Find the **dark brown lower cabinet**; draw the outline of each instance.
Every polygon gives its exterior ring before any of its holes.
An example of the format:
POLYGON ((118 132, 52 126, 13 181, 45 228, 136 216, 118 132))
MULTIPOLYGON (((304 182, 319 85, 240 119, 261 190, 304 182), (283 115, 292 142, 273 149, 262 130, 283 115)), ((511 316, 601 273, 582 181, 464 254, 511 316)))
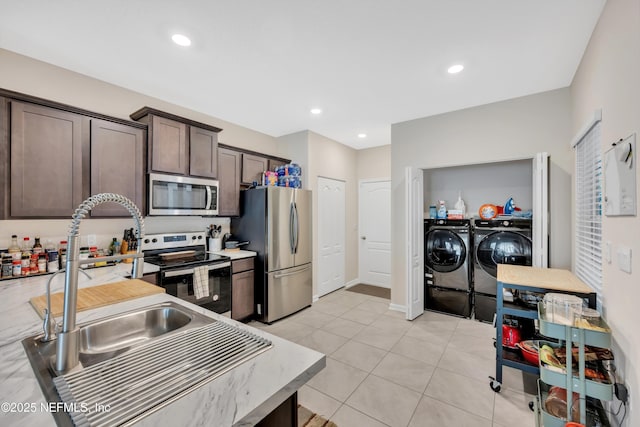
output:
POLYGON ((231 318, 235 320, 244 321, 249 320, 253 317, 254 311, 254 257, 235 260, 232 263, 232 286, 231 309, 231 318))
POLYGON ((297 427, 298 423, 297 408, 297 391, 256 425, 258 427, 297 427))
POLYGON ((146 275, 145 273, 141 279, 141 280, 145 281, 154 285, 158 285, 158 273, 147 273, 146 275))

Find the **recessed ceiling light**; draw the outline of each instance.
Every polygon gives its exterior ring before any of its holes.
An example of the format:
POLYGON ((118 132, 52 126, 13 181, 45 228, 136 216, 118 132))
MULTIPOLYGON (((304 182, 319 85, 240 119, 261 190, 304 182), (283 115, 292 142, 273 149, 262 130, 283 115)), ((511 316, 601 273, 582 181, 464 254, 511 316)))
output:
POLYGON ((448 68, 448 73, 453 74, 455 74, 461 72, 464 68, 464 66, 460 64, 456 64, 448 68))
POLYGON ((173 41, 173 42, 177 44, 177 45, 184 46, 186 47, 191 45, 191 41, 187 36, 180 34, 175 34, 171 37, 173 41))
POLYGON ((318 115, 322 113, 322 109, 318 108, 313 108, 310 110, 311 114, 318 115))
POLYGON ((367 134, 365 133, 360 133, 356 136, 359 136, 357 137, 363 139, 367 137, 367 134))

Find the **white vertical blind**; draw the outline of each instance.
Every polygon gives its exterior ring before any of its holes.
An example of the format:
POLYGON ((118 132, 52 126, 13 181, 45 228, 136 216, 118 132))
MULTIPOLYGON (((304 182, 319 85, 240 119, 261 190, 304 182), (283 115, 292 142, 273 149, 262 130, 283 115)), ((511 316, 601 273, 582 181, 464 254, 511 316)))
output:
POLYGON ((601 145, 601 124, 598 120, 575 146, 576 152, 575 172, 576 186, 575 200, 576 209, 575 248, 575 274, 597 292, 597 305, 600 310, 602 303, 602 204, 603 198, 602 185, 603 167, 601 145))

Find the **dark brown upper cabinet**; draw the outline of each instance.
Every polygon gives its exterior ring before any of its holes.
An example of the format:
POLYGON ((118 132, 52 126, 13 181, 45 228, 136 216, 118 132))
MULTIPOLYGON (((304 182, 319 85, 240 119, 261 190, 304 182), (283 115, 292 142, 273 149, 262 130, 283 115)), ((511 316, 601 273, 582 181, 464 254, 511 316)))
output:
MULTIPOLYGON (((91 194, 106 193, 114 193, 123 195, 131 200, 142 210, 145 205, 145 190, 144 152, 146 137, 146 131, 140 128, 98 119, 91 119, 91 194)), ((126 217, 130 216, 129 212, 121 206, 113 203, 107 203, 95 207, 91 212, 91 217, 126 217)))
POLYGON ((246 185, 250 185, 254 182, 257 182, 260 186, 262 179, 262 173, 268 169, 268 158, 251 154, 243 153, 242 156, 242 177, 241 182, 246 185))
POLYGON ((149 147, 150 161, 150 171, 161 172, 184 175, 188 175, 188 154, 187 125, 179 122, 162 117, 157 116, 153 116, 149 125, 150 139, 149 147))
POLYGON ((219 208, 218 216, 238 216, 240 213, 240 190, 241 168, 241 153, 231 149, 219 147, 218 150, 218 170, 219 192, 219 208))
POLYGON ((11 123, 10 138, 10 216, 15 218, 56 217, 70 218, 74 211, 89 194, 88 180, 89 166, 89 119, 82 115, 43 106, 13 100, 10 104, 11 123))
POLYGON ((218 164, 217 156, 218 136, 217 132, 196 127, 191 125, 190 130, 190 152, 189 175, 210 178, 217 178, 218 164))
POLYGON ((206 178, 217 178, 217 156, 218 134, 222 129, 148 107, 144 107, 129 116, 133 119, 145 123, 149 126, 148 171, 206 178))
POLYGON ((275 171, 276 167, 282 166, 289 163, 290 162, 278 159, 274 159, 270 158, 268 160, 268 170, 271 171, 275 171))
MULTIPOLYGON (((134 201, 140 208, 144 209, 144 174, 146 134, 146 125, 116 118, 60 103, 0 88, 0 218, 70 218, 81 203, 91 195, 103 192, 112 192, 125 195, 134 201)), ((116 210, 117 205, 105 204, 92 209, 91 216, 130 216, 126 210, 116 210)))

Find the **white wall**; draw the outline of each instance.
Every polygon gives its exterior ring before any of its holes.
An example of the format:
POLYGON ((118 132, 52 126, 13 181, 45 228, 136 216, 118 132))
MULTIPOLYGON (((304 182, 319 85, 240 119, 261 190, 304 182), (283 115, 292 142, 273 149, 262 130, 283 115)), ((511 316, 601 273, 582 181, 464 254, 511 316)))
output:
POLYGON ((283 136, 277 138, 277 142, 279 150, 282 156, 289 158, 291 161, 300 165, 302 172, 302 186, 306 189, 311 189, 309 175, 309 156, 308 139, 309 135, 307 131, 303 131, 283 136))
MULTIPOLYGON (((573 134, 577 134, 582 125, 593 115, 594 110, 602 108, 602 150, 607 150, 612 142, 636 132, 638 138, 640 133, 640 3, 636 0, 609 0, 606 4, 598 24, 592 36, 571 87, 571 100, 573 112, 572 128, 573 134)), ((630 389, 631 405, 624 426, 640 426, 640 335, 637 330, 640 293, 640 222, 639 216, 627 217, 605 217, 603 219, 603 242, 611 242, 613 261, 610 265, 605 261, 603 267, 603 298, 604 314, 613 331, 615 357, 619 373, 630 389), (628 274, 619 270, 615 257, 616 252, 622 245, 632 249, 632 273, 628 274)), ((637 187, 640 188, 640 174, 637 178, 637 187)), ((636 162, 640 159, 636 152, 636 162)), ((617 411, 617 404, 613 406, 617 411)))
MULTIPOLYGON (((303 187, 313 191, 313 207, 312 212, 313 234, 313 296, 318 295, 317 287, 318 279, 318 253, 317 249, 318 235, 318 198, 317 185, 318 177, 322 177, 345 181, 346 210, 345 227, 346 232, 345 241, 345 283, 355 280, 358 274, 357 205, 358 156, 363 150, 357 151, 340 143, 310 131, 303 131, 278 138, 278 146, 293 159, 303 165, 303 187)), ((385 162, 389 162, 384 150, 378 150, 373 153, 365 153, 374 166, 370 171, 374 173, 385 168, 385 162)))
POLYGON ((391 174, 391 146, 388 145, 358 150, 356 155, 357 161, 357 172, 358 180, 365 179, 369 179, 390 178, 391 174))
MULTIPOLYGON (((144 106, 149 106, 154 108, 218 127, 224 130, 219 134, 219 142, 226 144, 278 156, 278 147, 274 137, 174 104, 111 84, 0 48, 0 88, 12 90, 123 119, 130 120, 129 115, 144 106)), ((215 92, 207 96, 215 97, 215 92)))
MULTIPOLYGON (((0 87, 124 119, 129 119, 129 115, 145 105, 222 128, 219 138, 221 143, 265 153, 290 158, 303 167, 303 187, 315 190, 317 175, 345 180, 347 185, 346 255, 347 259, 346 280, 357 279, 357 179, 390 176, 389 146, 361 151, 360 162, 357 151, 325 137, 306 131, 275 138, 250 129, 136 92, 5 50, 0 48, 0 87)), ((19 237, 40 234, 43 239, 59 240, 67 235, 68 220, 0 220, 0 248, 7 246, 11 235, 16 233, 19 237)), ((214 221, 228 228, 228 220, 205 218, 183 218, 146 218, 147 232, 199 230, 214 221)), ((100 245, 107 245, 112 236, 121 238, 122 230, 132 225, 129 219, 89 219, 82 222, 81 235, 96 234, 100 245)), ((317 212, 314 207, 314 241, 317 241, 315 220, 317 212)))
MULTIPOLYGON (((71 222, 71 217, 68 219, 42 220, 0 220, 0 249, 8 247, 12 233, 17 235, 20 243, 24 237, 30 237, 32 245, 35 236, 39 236, 43 245, 49 239, 57 246, 61 240, 68 240, 68 229, 71 222)), ((221 225, 223 234, 230 231, 230 218, 174 217, 146 217, 144 220, 145 234, 194 231, 204 231, 209 224, 221 225)), ((89 219, 82 220, 80 228, 80 246, 88 246, 88 235, 95 235, 98 248, 107 248, 114 236, 122 240, 124 230, 136 226, 131 218, 108 219, 89 219)))
POLYGON ((524 160, 432 169, 424 170, 424 212, 428 213, 429 205, 437 205, 438 200, 445 200, 447 209, 453 209, 460 193, 465 204, 467 217, 478 217, 479 208, 484 204, 504 205, 509 198, 513 198, 515 205, 524 211, 532 210, 532 176, 533 164, 531 159, 524 160))
MULTIPOLYGON (((357 278, 358 272, 357 208, 357 197, 356 150, 320 135, 312 132, 308 132, 309 171, 310 187, 313 191, 313 231, 314 249, 318 241, 317 232, 317 220, 318 214, 317 205, 318 201, 317 192, 317 177, 323 177, 345 181, 346 204, 345 239, 345 256, 346 260, 345 273, 345 279, 347 283, 357 278)), ((318 253, 314 250, 314 295, 317 295, 317 261, 318 253)))
MULTIPOLYGON (((275 138, 228 122, 123 88, 5 50, 0 49, 0 88, 23 93, 124 119, 129 119, 129 114, 144 106, 149 106, 224 129, 219 135, 219 142, 274 155, 288 156, 287 152, 281 152, 275 138)), ((70 220, 0 220, 0 248, 7 247, 11 235, 16 234, 21 238, 26 235, 32 238, 38 234, 43 240, 50 239, 56 242, 67 236, 70 220)), ((209 223, 221 224, 226 231, 230 220, 221 218, 181 217, 177 218, 147 217, 145 221, 147 233, 204 230, 209 223)), ((80 231, 83 236, 81 242, 86 241, 86 234, 96 234, 100 247, 107 247, 112 237, 122 238, 123 229, 132 227, 131 219, 88 219, 83 221, 80 231)))
POLYGON ((423 169, 476 164, 533 157, 538 152, 546 151, 550 154, 551 206, 551 265, 555 267, 569 267, 571 250, 570 187, 572 159, 568 143, 571 137, 569 92, 567 88, 410 121, 392 125, 391 163, 392 167, 392 275, 394 279, 392 289, 392 302, 401 305, 406 304, 406 287, 404 249, 406 243, 404 235, 405 219, 404 170, 407 165, 423 169))

